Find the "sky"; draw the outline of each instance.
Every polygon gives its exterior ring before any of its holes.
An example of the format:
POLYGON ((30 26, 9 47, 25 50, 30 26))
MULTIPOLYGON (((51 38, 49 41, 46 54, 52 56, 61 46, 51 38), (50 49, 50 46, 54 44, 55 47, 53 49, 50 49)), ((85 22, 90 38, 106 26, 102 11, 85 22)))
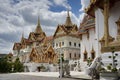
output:
POLYGON ((88 0, 0 0, 0 36, 0 53, 6 53, 12 52, 12 49, 15 42, 19 42, 21 38, 22 34, 23 33, 24 33, 24 37, 27 38, 30 32, 34 31, 36 27, 37 24, 38 14, 40 18, 40 23, 43 30, 46 34, 48 36, 53 35, 56 29, 58 24, 64 24, 67 14, 68 7, 70 11, 70 13, 71 19, 74 24, 77 24, 78 28, 81 21, 82 20, 85 13, 84 12, 84 8, 88 6, 90 1, 88 0))

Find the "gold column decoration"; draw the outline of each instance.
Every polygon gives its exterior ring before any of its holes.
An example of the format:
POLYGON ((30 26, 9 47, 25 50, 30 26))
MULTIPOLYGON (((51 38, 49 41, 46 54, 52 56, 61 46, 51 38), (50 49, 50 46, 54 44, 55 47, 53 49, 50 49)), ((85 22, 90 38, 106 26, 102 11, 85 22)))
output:
POLYGON ((95 3, 97 1, 95 0, 90 0, 90 3, 95 3))
POLYGON ((109 47, 103 47, 101 48, 101 52, 112 52, 112 48, 114 47, 114 51, 120 51, 120 17, 117 22, 116 20, 117 27, 118 25, 117 33, 116 40, 110 43, 109 42, 109 47))
POLYGON ((104 0, 104 12, 103 10, 104 16, 104 35, 100 41, 101 42, 101 46, 104 47, 108 47, 109 43, 110 42, 111 42, 115 39, 113 38, 109 35, 109 26, 108 22, 109 18, 109 0, 104 0))
POLYGON ((117 41, 120 41, 120 17, 117 22, 116 20, 117 28, 117 41))
POLYGON ((92 45, 91 55, 93 53, 95 53, 95 51, 92 45))

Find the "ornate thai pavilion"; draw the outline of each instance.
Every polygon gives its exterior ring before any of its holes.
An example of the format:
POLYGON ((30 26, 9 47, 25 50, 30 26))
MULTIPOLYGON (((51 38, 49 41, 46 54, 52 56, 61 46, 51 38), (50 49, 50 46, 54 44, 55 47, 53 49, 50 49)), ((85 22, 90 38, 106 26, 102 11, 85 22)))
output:
POLYGON ((56 54, 52 46, 53 37, 49 36, 51 37, 47 37, 45 33, 45 32, 42 31, 39 18, 38 19, 38 23, 36 28, 34 32, 30 32, 30 33, 27 39, 23 37, 25 36, 22 33, 21 41, 18 43, 14 43, 13 49, 14 55, 14 59, 18 57, 19 58, 21 62, 23 62, 25 66, 27 66, 30 70, 28 71, 36 71, 37 67, 38 67, 42 64, 46 63, 51 64, 56 64, 58 60, 57 61, 58 57, 57 52, 56 54), (34 65, 30 66, 30 63, 34 63, 34 65))

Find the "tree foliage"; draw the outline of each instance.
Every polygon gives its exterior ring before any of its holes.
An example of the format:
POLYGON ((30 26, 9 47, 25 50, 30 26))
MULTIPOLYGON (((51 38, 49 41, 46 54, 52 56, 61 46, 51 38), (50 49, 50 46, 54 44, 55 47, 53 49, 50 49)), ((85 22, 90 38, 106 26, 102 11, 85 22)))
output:
POLYGON ((6 57, 2 57, 4 58, 0 58, 0 73, 5 73, 16 72, 20 72, 24 71, 24 66, 23 65, 19 60, 19 58, 17 58, 15 62, 10 61, 12 62, 8 61, 8 58, 6 57))
POLYGON ((19 60, 19 59, 18 57, 14 63, 13 62, 14 72, 23 72, 24 70, 24 66, 23 65, 19 60))
POLYGON ((7 62, 7 59, 5 58, 0 58, 0 73, 6 73, 11 72, 11 67, 12 69, 11 63, 7 62))

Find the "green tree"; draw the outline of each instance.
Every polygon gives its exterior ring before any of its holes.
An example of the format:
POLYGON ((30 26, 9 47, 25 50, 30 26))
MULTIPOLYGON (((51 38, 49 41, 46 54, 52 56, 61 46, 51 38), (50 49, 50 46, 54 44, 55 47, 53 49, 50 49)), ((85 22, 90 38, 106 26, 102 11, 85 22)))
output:
POLYGON ((11 72, 12 65, 10 65, 12 64, 8 62, 6 57, 2 57, 4 58, 0 58, 0 73, 7 73, 11 72))
POLYGON ((24 71, 24 67, 22 63, 20 61, 18 57, 14 63, 13 62, 14 72, 23 72, 24 71))

